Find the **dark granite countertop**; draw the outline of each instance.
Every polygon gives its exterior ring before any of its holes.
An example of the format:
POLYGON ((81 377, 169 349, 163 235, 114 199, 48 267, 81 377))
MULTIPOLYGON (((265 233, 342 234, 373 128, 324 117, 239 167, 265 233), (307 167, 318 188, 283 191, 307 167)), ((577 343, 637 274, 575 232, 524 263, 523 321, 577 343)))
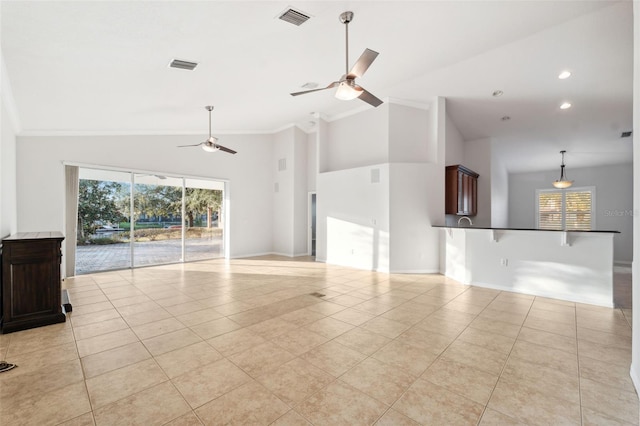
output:
POLYGON ((544 229, 524 228, 497 228, 489 227, 475 226, 441 225, 432 225, 432 227, 443 228, 459 229, 472 230, 484 230, 507 231, 530 231, 553 232, 569 232, 574 233, 578 232, 591 233, 620 233, 620 231, 610 230, 592 230, 588 231, 572 230, 548 230, 544 229))

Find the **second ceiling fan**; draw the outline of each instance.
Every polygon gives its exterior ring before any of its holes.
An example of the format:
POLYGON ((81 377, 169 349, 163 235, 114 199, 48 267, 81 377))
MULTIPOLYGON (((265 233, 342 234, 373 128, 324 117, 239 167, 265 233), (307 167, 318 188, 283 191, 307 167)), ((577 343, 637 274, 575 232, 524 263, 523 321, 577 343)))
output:
POLYGON ((177 147, 193 147, 200 146, 204 151, 211 152, 221 151, 226 152, 232 154, 236 154, 237 152, 231 149, 218 144, 218 138, 212 136, 211 127, 211 113, 214 108, 213 106, 205 106, 205 108, 209 113, 209 138, 201 143, 188 145, 182 145, 177 147))
POLYGON ((345 11, 339 17, 341 23, 345 24, 346 46, 346 59, 345 74, 337 81, 332 82, 327 86, 323 88, 291 93, 292 96, 296 96, 309 93, 330 89, 336 87, 338 88, 335 95, 338 99, 347 100, 358 98, 376 107, 383 103, 381 100, 360 86, 355 83, 355 79, 362 76, 377 57, 379 53, 367 48, 364 51, 349 71, 349 58, 348 25, 353 19, 354 14, 350 11, 345 11))

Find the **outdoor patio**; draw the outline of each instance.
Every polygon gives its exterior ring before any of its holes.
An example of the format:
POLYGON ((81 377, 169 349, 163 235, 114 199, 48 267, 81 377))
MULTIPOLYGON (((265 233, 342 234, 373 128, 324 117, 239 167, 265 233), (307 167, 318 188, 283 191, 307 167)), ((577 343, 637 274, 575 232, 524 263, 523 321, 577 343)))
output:
MULTIPOLYGON (((130 250, 130 243, 125 243, 102 245, 89 245, 77 246, 76 255, 76 274, 80 275, 100 271, 129 268, 131 259, 130 250)), ((135 266, 145 266, 179 262, 181 258, 181 239, 143 242, 134 242, 135 266)), ((224 253, 222 237, 216 237, 212 239, 187 239, 185 249, 185 261, 194 261, 224 257, 224 253)))

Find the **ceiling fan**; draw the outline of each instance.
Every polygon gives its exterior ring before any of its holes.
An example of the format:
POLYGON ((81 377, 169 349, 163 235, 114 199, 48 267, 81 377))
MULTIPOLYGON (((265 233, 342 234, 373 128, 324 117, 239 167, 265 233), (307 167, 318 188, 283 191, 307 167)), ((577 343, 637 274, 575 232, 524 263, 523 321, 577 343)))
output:
POLYGON ((360 86, 355 83, 355 79, 362 76, 367 70, 373 61, 375 60, 379 53, 367 48, 364 51, 350 70, 349 69, 348 25, 353 19, 354 14, 350 11, 345 11, 339 17, 339 21, 345 24, 346 46, 346 59, 345 74, 337 81, 332 82, 327 86, 323 88, 291 93, 292 96, 296 96, 309 93, 328 89, 338 87, 335 95, 338 99, 347 100, 358 98, 376 107, 383 103, 381 100, 360 86))
POLYGON ((189 145, 183 145, 177 147, 190 147, 201 146, 204 151, 210 152, 214 152, 220 150, 232 154, 236 154, 236 151, 233 150, 218 144, 218 138, 212 136, 211 131, 211 111, 215 108, 212 106, 205 106, 205 109, 209 111, 209 138, 201 143, 189 145))

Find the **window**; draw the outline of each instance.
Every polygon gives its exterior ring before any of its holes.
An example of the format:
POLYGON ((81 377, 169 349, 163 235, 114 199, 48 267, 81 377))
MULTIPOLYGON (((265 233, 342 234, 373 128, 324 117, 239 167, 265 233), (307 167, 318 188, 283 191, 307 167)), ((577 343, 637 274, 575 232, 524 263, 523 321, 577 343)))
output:
POLYGON ((587 231, 595 228, 595 187, 583 187, 560 190, 554 189, 542 189, 536 191, 536 216, 538 229, 561 230, 582 230, 587 231))

